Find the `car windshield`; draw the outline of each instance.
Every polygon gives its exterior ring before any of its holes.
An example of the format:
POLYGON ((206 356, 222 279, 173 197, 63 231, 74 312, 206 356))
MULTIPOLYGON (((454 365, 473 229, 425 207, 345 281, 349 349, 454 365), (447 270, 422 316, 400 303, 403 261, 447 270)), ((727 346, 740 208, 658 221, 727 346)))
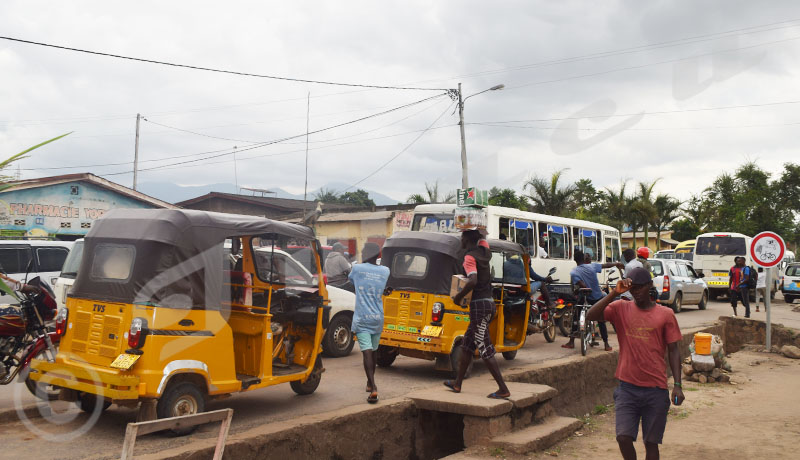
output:
POLYGON ((695 254, 700 255, 738 256, 742 256, 746 255, 746 243, 745 238, 741 237, 723 236, 715 236, 711 237, 699 237, 695 249, 695 254))
POLYGON ((66 278, 76 278, 83 256, 83 251, 84 241, 78 241, 73 246, 64 262, 60 276, 66 278))
POLYGON ((651 270, 653 274, 653 276, 660 276, 664 274, 664 268, 662 262, 661 262, 657 260, 650 260, 651 270))
POLYGON ((303 286, 316 287, 317 283, 315 263, 311 271, 295 259, 288 252, 282 249, 292 247, 297 253, 313 253, 313 246, 311 241, 284 237, 280 235, 264 235, 258 238, 253 238, 252 242, 254 253, 254 261, 257 275, 262 281, 296 286, 303 286))
POLYGON ((794 266, 789 266, 786 270, 785 276, 800 276, 800 266, 796 265, 794 266))

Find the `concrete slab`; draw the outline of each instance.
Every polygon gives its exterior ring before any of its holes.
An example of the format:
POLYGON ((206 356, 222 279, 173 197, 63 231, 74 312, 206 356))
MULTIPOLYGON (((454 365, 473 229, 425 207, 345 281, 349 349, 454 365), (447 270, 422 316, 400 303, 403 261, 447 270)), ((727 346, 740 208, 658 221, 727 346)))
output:
POLYGON ((413 400, 418 408, 422 409, 482 417, 493 417, 510 412, 514 408, 525 408, 540 402, 551 399, 557 394, 557 390, 549 386, 516 382, 506 382, 512 395, 508 400, 499 400, 488 398, 487 395, 497 390, 496 383, 491 379, 472 379, 464 382, 461 393, 454 393, 446 387, 425 389, 408 394, 408 398, 413 400))
POLYGON ((489 446, 520 454, 536 451, 541 451, 553 445, 559 441, 567 437, 582 426, 582 422, 574 418, 556 416, 546 419, 543 423, 531 426, 522 430, 516 431, 499 436, 491 440, 489 446))

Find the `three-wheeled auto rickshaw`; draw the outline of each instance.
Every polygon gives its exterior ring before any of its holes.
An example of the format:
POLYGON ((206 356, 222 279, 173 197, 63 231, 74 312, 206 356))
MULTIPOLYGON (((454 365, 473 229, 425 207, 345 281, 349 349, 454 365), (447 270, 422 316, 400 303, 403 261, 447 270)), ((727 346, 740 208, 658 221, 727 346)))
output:
MULTIPOLYGON (((449 295, 453 275, 463 274, 463 253, 460 238, 454 234, 415 232, 397 232, 387 239, 382 251, 381 264, 390 268, 390 276, 387 285, 391 292, 383 298, 384 314, 384 326, 377 355, 377 365, 389 367, 399 354, 436 361, 435 369, 450 371, 456 370, 462 349, 459 345, 469 324, 469 307, 455 304, 449 295)), ((529 256, 520 244, 502 240, 488 240, 492 253, 491 263, 494 298, 498 310, 490 325, 490 333, 496 349, 508 360, 514 359, 517 350, 524 345, 530 305, 529 256)))
POLYGON ((311 247, 317 274, 320 270, 320 246, 310 228, 256 217, 188 210, 113 210, 95 222, 85 239, 83 260, 75 283, 57 320, 64 335, 55 362, 35 361, 31 378, 62 388, 62 399, 75 400, 84 411, 102 410, 112 403, 129 406, 140 404, 140 419, 163 418, 202 412, 207 399, 288 382, 297 394, 310 394, 317 388, 323 369, 319 355, 321 339, 328 320, 327 292, 321 276, 304 277, 292 272, 274 255, 290 245, 311 247))

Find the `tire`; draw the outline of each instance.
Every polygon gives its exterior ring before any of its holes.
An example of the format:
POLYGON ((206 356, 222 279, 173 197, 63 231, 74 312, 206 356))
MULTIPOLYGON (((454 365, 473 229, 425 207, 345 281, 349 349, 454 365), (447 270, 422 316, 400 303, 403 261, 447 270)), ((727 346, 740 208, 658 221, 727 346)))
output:
MULTIPOLYGON (((58 400, 60 392, 60 388, 45 384, 39 383, 29 378, 30 367, 27 367, 21 371, 20 376, 25 382, 25 384, 30 393, 42 400, 47 401, 53 401, 58 400)), ((46 357, 46 350, 43 350, 32 358, 34 359, 42 359, 42 357, 46 357)))
POLYGON ((673 302, 670 306, 675 313, 680 313, 682 309, 682 293, 678 292, 673 302))
MULTIPOLYGON (((156 408, 158 418, 160 419, 200 413, 205 411, 205 392, 194 383, 186 381, 168 385, 167 388, 158 400, 156 408)), ((173 435, 180 436, 187 435, 194 431, 196 427, 181 428, 183 429, 170 430, 173 435)))
POLYGON ((321 357, 317 356, 312 373, 304 382, 299 380, 291 381, 290 385, 293 391, 299 395, 309 395, 315 392, 319 385, 321 380, 322 361, 321 357))
POLYGON ((544 339, 549 343, 554 342, 556 337, 556 327, 555 323, 551 318, 547 323, 543 331, 544 339))
POLYGON ((323 352, 328 356, 333 357, 344 357, 351 353, 354 346, 354 335, 351 331, 352 316, 348 314, 342 313, 335 316, 331 321, 326 331, 322 341, 323 352))
MULTIPOLYGON (((454 345, 453 349, 450 354, 451 372, 452 378, 456 378, 458 373, 458 367, 463 349, 459 342, 454 345)), ((470 376, 473 365, 474 359, 470 361, 470 362, 465 373, 464 378, 468 378, 470 376)))
POLYGON ((502 352, 502 356, 507 360, 510 361, 514 359, 515 359, 518 350, 514 350, 510 351, 502 352))
POLYGON ((698 304, 698 309, 700 310, 704 310, 707 308, 708 300, 708 292, 704 291, 700 301, 698 304))
POLYGON ((712 300, 716 300, 718 297, 719 293, 716 291, 710 291, 709 294, 709 299, 712 300))
MULTIPOLYGON (((95 411, 98 400, 98 398, 96 395, 89 393, 82 393, 79 397, 75 404, 84 412, 91 414, 95 411)), ((104 398, 100 412, 104 411, 110 407, 111 402, 107 401, 104 398)))
POLYGON ((572 319, 572 315, 573 307, 565 307, 561 316, 555 320, 562 336, 566 337, 570 337, 572 319), (566 325, 564 324, 566 320, 566 325))
POLYGON ((376 362, 377 366, 387 368, 391 366, 399 354, 399 349, 396 347, 391 347, 380 344, 376 352, 376 362))
POLYGON ((790 295, 784 295, 784 301, 789 304, 793 303, 793 302, 795 299, 795 297, 790 295))

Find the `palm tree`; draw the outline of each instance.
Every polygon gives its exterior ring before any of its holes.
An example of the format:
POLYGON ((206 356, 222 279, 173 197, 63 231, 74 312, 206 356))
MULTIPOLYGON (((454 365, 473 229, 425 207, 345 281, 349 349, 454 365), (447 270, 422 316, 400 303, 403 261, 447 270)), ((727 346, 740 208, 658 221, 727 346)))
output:
POLYGON ((558 184, 563 174, 567 169, 563 169, 558 171, 553 172, 549 179, 536 176, 529 179, 523 186, 523 190, 530 189, 529 196, 533 204, 533 210, 540 213, 557 216, 567 215, 573 204, 573 197, 578 189, 573 183, 562 187, 558 184))
POLYGON ((612 226, 618 229, 621 235, 626 223, 629 223, 629 209, 628 198, 626 192, 627 181, 623 179, 618 190, 614 190, 607 187, 605 189, 604 198, 606 206, 606 212, 612 222, 612 226))
POLYGON ((444 195, 440 194, 439 185, 438 180, 433 184, 425 183, 425 186, 427 197, 423 196, 422 194, 416 193, 409 196, 406 203, 417 204, 454 203, 456 198, 456 192, 451 191, 444 195))
POLYGON ((653 202, 656 212, 656 218, 653 223, 655 228, 657 231, 657 249, 661 250, 661 232, 681 215, 680 207, 681 203, 668 195, 663 194, 659 194, 653 202))
MULTIPOLYGON (((639 223, 644 226, 644 246, 648 246, 649 242, 649 227, 657 218, 657 213, 652 196, 653 188, 660 179, 659 178, 650 183, 639 182, 639 192, 632 204, 632 208, 635 214, 637 214, 639 223)), ((635 243, 635 234, 634 241, 635 243)))

